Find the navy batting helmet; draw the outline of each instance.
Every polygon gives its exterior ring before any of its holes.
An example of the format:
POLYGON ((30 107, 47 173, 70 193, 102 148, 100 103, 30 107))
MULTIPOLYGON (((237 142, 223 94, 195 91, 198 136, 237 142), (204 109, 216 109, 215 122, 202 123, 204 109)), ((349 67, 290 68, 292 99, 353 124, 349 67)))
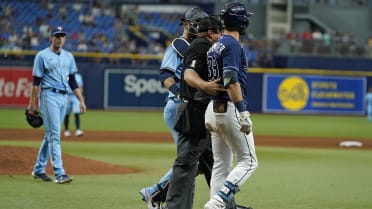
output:
POLYGON ((249 23, 249 18, 254 14, 247 11, 244 4, 238 3, 229 3, 225 5, 225 6, 220 12, 221 18, 223 22, 225 28, 234 30, 238 30, 240 34, 244 34, 246 28, 248 27, 249 23))

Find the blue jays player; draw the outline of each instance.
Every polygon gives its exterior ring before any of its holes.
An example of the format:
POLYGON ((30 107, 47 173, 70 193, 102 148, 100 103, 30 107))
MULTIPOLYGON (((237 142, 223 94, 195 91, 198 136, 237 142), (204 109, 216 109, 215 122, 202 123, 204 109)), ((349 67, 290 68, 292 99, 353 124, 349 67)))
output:
MULTIPOLYGON (((176 122, 176 116, 177 108, 180 102, 179 98, 180 88, 180 83, 179 83, 181 76, 183 60, 184 55, 192 40, 197 37, 196 30, 196 25, 194 20, 197 20, 205 16, 209 16, 205 12, 198 8, 191 8, 186 11, 181 19, 183 27, 183 32, 182 36, 173 40, 171 45, 166 49, 160 68, 159 78, 163 86, 169 90, 169 93, 163 114, 165 122, 171 132, 174 141, 177 146, 179 132, 173 130, 176 122)), ((160 179, 159 183, 153 185, 149 187, 143 188, 140 192, 143 201, 147 203, 149 209, 158 209, 162 208, 162 201, 155 201, 151 198, 154 194, 164 189, 168 186, 169 180, 172 173, 172 168, 160 179)))
POLYGON ((60 184, 72 182, 73 178, 67 175, 64 169, 62 161, 61 144, 60 138, 62 121, 65 115, 67 92, 70 85, 80 102, 80 110, 83 114, 86 110, 86 107, 84 99, 75 79, 74 74, 77 70, 75 60, 72 54, 62 48, 66 38, 66 33, 60 25, 52 30, 50 38, 51 46, 37 53, 34 60, 34 64, 32 72, 33 79, 33 83, 27 109, 31 114, 36 108, 35 104, 38 96, 40 111, 42 115, 45 132, 44 138, 41 144, 32 174, 35 179, 39 179, 43 181, 52 181, 46 174, 45 171, 48 159, 50 159, 55 178, 55 183, 60 184))
POLYGON ((208 67, 208 80, 212 81, 220 78, 228 92, 222 92, 213 97, 207 108, 205 119, 206 127, 211 131, 212 146, 214 161, 211 180, 211 198, 204 206, 205 209, 222 209, 233 200, 234 196, 247 179, 251 176, 258 166, 257 156, 256 156, 250 115, 247 109, 248 98, 247 91, 247 63, 243 49, 239 43, 240 35, 243 35, 249 24, 249 17, 253 14, 246 11, 245 6, 240 3, 228 3, 221 11, 221 18, 224 23, 224 29, 223 36, 216 42, 212 46, 207 53, 208 67), (233 156, 236 156, 236 164, 231 171, 233 164, 233 156))
POLYGON ((372 122, 372 87, 369 87, 368 91, 365 97, 366 103, 367 114, 367 118, 369 122, 372 122))
MULTIPOLYGON (((68 91, 66 114, 64 120, 64 124, 65 130, 64 135, 68 137, 68 136, 72 135, 71 134, 69 130, 69 119, 70 113, 74 113, 75 125, 75 136, 83 136, 83 132, 80 128, 80 102, 71 89, 70 87, 68 91)), ((76 82, 78 86, 81 90, 82 93, 83 91, 83 80, 81 74, 77 72, 77 73, 74 74, 76 82)))

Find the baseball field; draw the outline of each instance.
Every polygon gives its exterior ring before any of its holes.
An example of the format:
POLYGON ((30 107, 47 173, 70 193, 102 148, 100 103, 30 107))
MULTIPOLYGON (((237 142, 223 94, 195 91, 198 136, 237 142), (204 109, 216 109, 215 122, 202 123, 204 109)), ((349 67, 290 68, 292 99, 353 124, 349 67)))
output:
MULTIPOLYGON (((139 190, 143 187, 156 183, 159 179, 170 167, 175 157, 176 151, 170 135, 163 121, 161 112, 107 111, 90 110, 82 116, 82 128, 85 133, 83 137, 62 137, 62 148, 64 165, 68 174, 74 177, 74 181, 70 184, 59 185, 37 181, 31 177, 31 172, 43 134, 43 129, 31 129, 26 123, 23 109, 12 109, 0 108, 0 209, 146 209, 147 207, 140 199, 139 190)), ((305 115, 277 115, 252 113, 252 117, 259 167, 237 195, 236 199, 239 204, 248 205, 256 209, 372 209, 372 124, 363 116, 305 115), (363 143, 363 147, 339 147, 341 141, 357 141, 363 143)), ((210 196, 203 176, 197 176, 196 183, 194 209, 201 209, 210 196)), ((50 164, 47 173, 52 176, 50 164)))

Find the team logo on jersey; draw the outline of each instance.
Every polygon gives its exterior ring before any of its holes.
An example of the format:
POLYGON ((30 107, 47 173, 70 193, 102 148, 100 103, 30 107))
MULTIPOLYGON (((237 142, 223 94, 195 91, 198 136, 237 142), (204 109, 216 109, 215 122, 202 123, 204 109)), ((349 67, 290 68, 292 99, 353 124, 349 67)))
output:
POLYGON ((277 93, 280 102, 283 108, 293 111, 298 111, 302 109, 307 105, 309 97, 309 88, 306 82, 303 78, 295 76, 294 76, 284 79, 280 84, 277 93))

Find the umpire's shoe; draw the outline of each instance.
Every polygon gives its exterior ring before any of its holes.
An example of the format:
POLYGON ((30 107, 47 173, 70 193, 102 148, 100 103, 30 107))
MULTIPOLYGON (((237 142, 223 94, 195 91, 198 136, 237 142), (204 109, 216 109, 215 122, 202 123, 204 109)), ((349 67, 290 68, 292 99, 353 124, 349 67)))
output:
POLYGON ((235 209, 254 209, 251 207, 247 207, 239 205, 237 205, 236 204, 235 209))
POLYGON ((55 183, 58 184, 71 183, 73 179, 73 178, 65 174, 61 175, 57 177, 56 176, 55 183))
POLYGON ((52 181, 51 178, 50 178, 44 173, 36 173, 32 172, 32 177, 33 175, 34 179, 38 179, 43 181, 48 182, 52 181))

